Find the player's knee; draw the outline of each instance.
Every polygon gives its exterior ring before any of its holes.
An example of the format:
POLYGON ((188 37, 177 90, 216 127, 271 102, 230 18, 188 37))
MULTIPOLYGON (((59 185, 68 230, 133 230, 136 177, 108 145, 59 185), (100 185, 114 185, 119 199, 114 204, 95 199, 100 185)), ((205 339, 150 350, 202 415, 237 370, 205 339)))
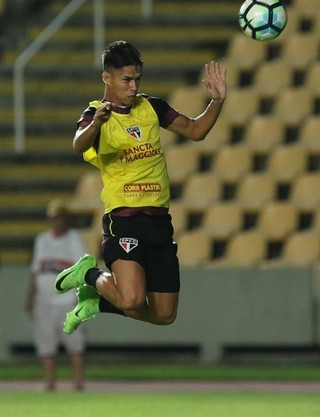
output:
POLYGON ((155 324, 163 326, 173 324, 176 319, 177 315, 177 311, 171 311, 173 312, 168 312, 158 313, 155 318, 155 324))
POLYGON ((146 301, 145 296, 146 295, 133 294, 128 295, 122 296, 119 302, 118 308, 124 311, 136 310, 144 306, 146 301))

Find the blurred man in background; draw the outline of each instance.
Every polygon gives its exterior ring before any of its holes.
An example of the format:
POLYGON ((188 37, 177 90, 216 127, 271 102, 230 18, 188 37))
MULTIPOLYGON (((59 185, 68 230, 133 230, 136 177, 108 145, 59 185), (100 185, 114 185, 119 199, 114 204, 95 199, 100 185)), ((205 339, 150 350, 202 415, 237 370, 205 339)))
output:
POLYGON ((83 362, 84 338, 82 330, 69 337, 62 330, 62 326, 66 313, 75 306, 76 298, 74 290, 62 296, 57 294, 53 290, 53 284, 57 274, 67 267, 73 265, 86 250, 85 244, 78 230, 70 228, 70 214, 64 202, 58 199, 52 201, 47 207, 47 216, 51 224, 51 229, 40 234, 35 238, 34 253, 31 268, 31 274, 29 288, 26 301, 26 312, 34 318, 34 333, 36 350, 43 367, 46 390, 54 390, 56 386, 56 356, 61 343, 70 355, 73 371, 73 384, 75 390, 83 390, 83 362))

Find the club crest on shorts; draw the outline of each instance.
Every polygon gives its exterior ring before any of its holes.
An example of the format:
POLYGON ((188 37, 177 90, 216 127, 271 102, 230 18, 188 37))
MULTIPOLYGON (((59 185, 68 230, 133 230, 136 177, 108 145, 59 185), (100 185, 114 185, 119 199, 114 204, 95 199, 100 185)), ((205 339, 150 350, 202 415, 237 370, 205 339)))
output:
POLYGON ((119 241, 120 246, 128 253, 132 250, 138 246, 138 240, 133 238, 126 237, 124 238, 120 238, 119 241))
POLYGON ((134 126, 126 128, 127 133, 136 140, 141 141, 141 130, 139 125, 135 125, 137 126, 134 126))

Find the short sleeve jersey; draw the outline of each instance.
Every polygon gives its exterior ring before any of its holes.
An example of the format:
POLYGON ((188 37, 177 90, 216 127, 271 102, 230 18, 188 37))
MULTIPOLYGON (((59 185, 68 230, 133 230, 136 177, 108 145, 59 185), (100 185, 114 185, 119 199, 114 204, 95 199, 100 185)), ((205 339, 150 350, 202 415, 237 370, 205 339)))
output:
MULTIPOLYGON (((119 207, 169 207, 170 194, 167 168, 163 150, 160 140, 160 127, 167 127, 179 114, 162 99, 139 94, 131 107, 121 107, 113 109, 110 119, 102 125, 99 135, 94 146, 84 153, 84 159, 100 169, 104 185, 101 196, 107 213, 119 207)), ((84 120, 90 122, 97 108, 103 104, 100 100, 89 103, 89 107, 82 115, 78 123, 84 120)))

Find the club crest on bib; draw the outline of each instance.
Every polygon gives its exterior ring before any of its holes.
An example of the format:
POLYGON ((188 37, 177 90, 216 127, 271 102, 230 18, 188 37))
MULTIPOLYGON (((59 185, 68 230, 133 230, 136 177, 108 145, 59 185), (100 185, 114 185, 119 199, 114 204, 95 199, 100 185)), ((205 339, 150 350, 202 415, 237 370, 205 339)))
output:
POLYGON ((120 246, 128 253, 132 250, 138 246, 138 240, 133 238, 126 237, 124 238, 120 238, 119 241, 120 246))
POLYGON ((130 136, 139 141, 141 141, 141 130, 139 126, 137 125, 135 126, 134 126, 126 128, 126 131, 130 136))

